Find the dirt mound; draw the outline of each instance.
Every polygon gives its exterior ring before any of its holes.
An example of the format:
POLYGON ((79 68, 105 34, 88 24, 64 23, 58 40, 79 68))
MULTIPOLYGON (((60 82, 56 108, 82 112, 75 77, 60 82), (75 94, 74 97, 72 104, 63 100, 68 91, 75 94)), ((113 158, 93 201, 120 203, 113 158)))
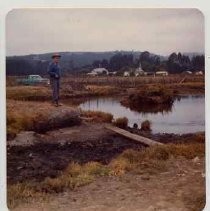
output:
POLYGON ((8 100, 7 103, 7 139, 10 140, 14 138, 19 132, 24 131, 33 131, 41 133, 51 130, 75 125, 79 125, 81 122, 79 109, 64 105, 59 107, 54 106, 49 103, 32 102, 22 101, 8 100))
POLYGON ((74 109, 70 109, 69 107, 61 107, 61 108, 55 110, 50 114, 46 120, 47 121, 40 121, 34 124, 34 131, 42 133, 53 129, 66 127, 69 126, 79 125, 81 122, 80 115, 79 111, 74 109))
POLYGON ((150 111, 155 113, 161 111, 170 111, 172 107, 175 97, 174 93, 168 90, 161 88, 147 88, 149 89, 141 90, 135 90, 130 93, 121 100, 121 104, 126 107, 128 107, 133 110, 141 112, 146 112, 150 111))

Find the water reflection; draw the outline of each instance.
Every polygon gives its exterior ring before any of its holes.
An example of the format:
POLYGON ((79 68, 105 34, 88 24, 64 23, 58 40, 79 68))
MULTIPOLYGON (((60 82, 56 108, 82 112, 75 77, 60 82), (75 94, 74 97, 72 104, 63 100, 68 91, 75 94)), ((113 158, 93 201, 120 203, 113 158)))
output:
POLYGON ((114 98, 101 98, 88 100, 79 106, 84 110, 91 110, 107 112, 113 114, 115 118, 126 116, 129 121, 129 126, 133 126, 134 123, 141 124, 141 122, 147 119, 152 122, 152 132, 155 133, 161 132, 172 133, 181 133, 179 134, 187 133, 196 132, 205 130, 205 108, 204 110, 205 103, 204 96, 185 96, 175 100, 172 106, 167 107, 163 107, 143 108, 141 105, 141 109, 137 108, 129 107, 125 107, 120 103, 120 99, 114 98))
POLYGON ((125 107, 126 107, 131 109, 129 110, 136 111, 143 114, 150 113, 155 113, 153 114, 159 113, 159 112, 163 114, 168 114, 166 113, 172 112, 172 108, 173 106, 172 102, 171 104, 167 104, 151 105, 147 105, 147 106, 140 104, 142 105, 132 104, 127 105, 122 102, 121 101, 121 105, 125 107))

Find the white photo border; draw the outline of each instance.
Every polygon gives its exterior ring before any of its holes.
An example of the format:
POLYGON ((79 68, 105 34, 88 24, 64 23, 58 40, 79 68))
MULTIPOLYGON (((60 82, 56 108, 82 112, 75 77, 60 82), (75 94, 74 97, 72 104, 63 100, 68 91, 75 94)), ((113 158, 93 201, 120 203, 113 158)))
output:
POLYGON ((57 1, 55 0, 6 0, 0 2, 0 106, 1 110, 0 121, 0 186, 0 211, 8 210, 7 206, 6 187, 6 118, 6 37, 5 33, 6 21, 6 16, 11 10, 21 8, 19 9, 35 8, 39 9, 44 8, 178 8, 186 8, 184 9, 191 8, 199 9, 204 15, 205 27, 205 123, 206 145, 206 202, 205 211, 210 210, 210 165, 209 167, 210 159, 210 145, 209 141, 210 133, 210 128, 209 124, 210 116, 210 105, 210 100, 209 95, 210 91, 210 82, 207 80, 210 79, 210 72, 208 71, 210 67, 210 1, 208 0, 149 0, 145 1, 141 0, 109 0, 111 1, 101 0, 100 2, 96 0, 70 0, 72 1, 64 0, 57 1))

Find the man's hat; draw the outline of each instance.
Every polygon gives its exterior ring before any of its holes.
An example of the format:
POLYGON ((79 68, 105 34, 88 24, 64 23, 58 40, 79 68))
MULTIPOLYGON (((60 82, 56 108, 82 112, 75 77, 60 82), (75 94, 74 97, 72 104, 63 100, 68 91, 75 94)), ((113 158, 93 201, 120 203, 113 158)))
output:
POLYGON ((56 57, 60 58, 62 56, 60 54, 56 53, 57 54, 53 54, 52 57, 52 58, 56 58, 56 57))

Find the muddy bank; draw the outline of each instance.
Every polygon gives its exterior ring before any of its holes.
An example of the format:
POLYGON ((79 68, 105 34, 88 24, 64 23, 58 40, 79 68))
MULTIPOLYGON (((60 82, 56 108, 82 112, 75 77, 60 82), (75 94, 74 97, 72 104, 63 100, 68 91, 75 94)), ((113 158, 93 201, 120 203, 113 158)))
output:
MULTIPOLYGON (((8 142, 7 151, 7 164, 8 182, 13 183, 27 181, 41 181, 46 177, 57 177, 61 171, 65 169, 69 163, 76 162, 83 164, 92 161, 96 161, 106 165, 114 158, 127 149, 143 150, 144 146, 135 142, 118 135, 105 129, 103 124, 95 123, 82 123, 81 125, 50 131, 44 134, 38 134, 34 132, 25 132, 18 135, 16 139, 8 142)), ((204 142, 206 134, 202 133, 179 135, 173 134, 154 134, 147 132, 142 132, 141 130, 127 127, 127 130, 134 133, 144 136, 163 143, 181 143, 204 142)))
POLYGON ((205 141, 205 132, 201 132, 184 134, 181 135, 172 133, 158 133, 154 134, 148 131, 142 131, 142 130, 129 127, 128 126, 127 130, 132 133, 140 135, 151 139, 165 144, 172 143, 178 144, 181 143, 204 143, 205 141))
MULTIPOLYGON (((8 178, 9 184, 13 183, 27 181, 42 181, 44 178, 49 177, 53 178, 58 176, 60 172, 64 170, 70 162, 76 162, 83 164, 93 160, 107 165, 112 159, 116 157, 124 151, 128 149, 142 150, 145 146, 117 135, 109 133, 105 134, 100 138, 98 138, 99 134, 95 137, 89 137, 79 140, 72 133, 72 138, 70 137, 63 139, 55 136, 55 140, 50 140, 49 137, 45 140, 43 139, 32 145, 26 146, 8 146, 7 152, 8 178)), ((135 129, 128 128, 129 131, 152 139, 164 143, 193 143, 198 142, 203 143, 205 139, 204 133, 188 134, 183 135, 169 134, 153 134, 135 129)))
POLYGON ((24 147, 22 146, 16 146, 8 147, 7 154, 7 171, 8 181, 11 185, 11 183, 21 182, 29 180, 32 181, 42 181, 46 177, 56 177, 61 171, 65 169, 70 162, 85 163, 91 161, 96 161, 105 164, 109 163, 110 161, 125 150, 130 149, 140 150, 143 146, 138 143, 133 142, 124 138, 114 135, 109 135, 95 140, 91 139, 84 142, 75 141, 63 143, 48 143, 50 142, 44 143, 44 139, 43 141, 34 145, 24 147))

